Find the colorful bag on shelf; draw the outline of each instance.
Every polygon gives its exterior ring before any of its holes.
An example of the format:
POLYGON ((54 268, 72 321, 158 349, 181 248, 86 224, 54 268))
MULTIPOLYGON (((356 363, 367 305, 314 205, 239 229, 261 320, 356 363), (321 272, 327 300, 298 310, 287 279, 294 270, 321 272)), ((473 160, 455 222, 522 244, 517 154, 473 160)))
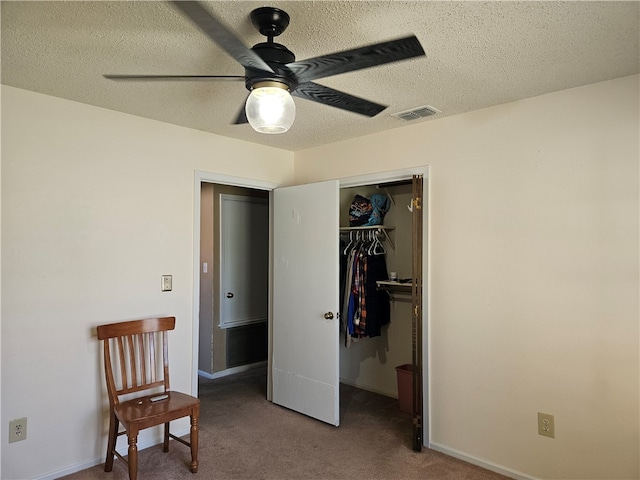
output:
POLYGON ((370 200, 358 194, 357 193, 354 197, 349 210, 349 223, 351 227, 363 226, 369 221, 372 211, 372 206, 370 200))
POLYGON ((351 227, 364 226, 369 226, 382 225, 385 214, 388 212, 391 203, 389 198, 385 195, 377 194, 373 194, 370 199, 360 195, 356 194, 351 204, 349 211, 349 222, 351 227))

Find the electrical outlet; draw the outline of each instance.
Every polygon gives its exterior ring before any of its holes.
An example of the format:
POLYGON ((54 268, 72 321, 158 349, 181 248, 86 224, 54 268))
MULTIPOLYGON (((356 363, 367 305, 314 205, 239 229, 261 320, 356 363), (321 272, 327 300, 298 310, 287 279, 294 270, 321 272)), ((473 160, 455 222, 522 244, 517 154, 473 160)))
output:
POLYGON ((538 434, 552 438, 555 438, 555 433, 554 416, 549 414, 538 412, 538 434))
POLYGON ((172 289, 172 276, 170 275, 163 275, 162 278, 162 291, 171 291, 172 289))
POLYGON ((24 440, 26 440, 27 436, 27 417, 16 419, 9 421, 9 443, 12 443, 24 440))

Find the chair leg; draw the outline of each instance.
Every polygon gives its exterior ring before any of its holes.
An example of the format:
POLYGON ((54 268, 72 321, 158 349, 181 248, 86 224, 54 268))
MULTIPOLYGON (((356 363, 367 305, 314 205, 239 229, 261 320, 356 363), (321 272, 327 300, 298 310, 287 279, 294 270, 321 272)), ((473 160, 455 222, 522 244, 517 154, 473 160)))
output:
POLYGON ((190 465, 190 469, 192 473, 197 473, 198 469, 198 425, 199 409, 197 406, 191 416, 190 443, 191 452, 191 456, 192 460, 190 465))
POLYGON ((137 480, 137 443, 137 434, 130 434, 128 438, 129 439, 128 456, 128 464, 129 476, 130 480, 137 480))
POLYGON ((119 427, 119 422, 112 410, 110 416, 109 432, 107 450, 104 471, 107 472, 111 472, 113 468, 115 443, 117 439, 117 435, 119 427))
POLYGON ((169 450, 169 441, 170 437, 169 435, 170 431, 169 426, 170 426, 169 422, 168 422, 164 424, 164 435, 163 452, 168 452, 169 450))

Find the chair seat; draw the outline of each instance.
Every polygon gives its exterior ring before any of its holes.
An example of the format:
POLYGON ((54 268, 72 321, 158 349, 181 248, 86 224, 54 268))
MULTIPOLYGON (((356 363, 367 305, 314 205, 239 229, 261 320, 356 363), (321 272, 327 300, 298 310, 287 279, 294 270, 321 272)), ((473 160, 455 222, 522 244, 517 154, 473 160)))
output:
POLYGON ((139 430, 152 426, 159 425, 189 415, 191 410, 201 402, 198 398, 178 392, 167 391, 168 398, 154 402, 150 399, 161 394, 158 393, 126 401, 114 406, 114 413, 127 430, 129 424, 137 424, 139 430))

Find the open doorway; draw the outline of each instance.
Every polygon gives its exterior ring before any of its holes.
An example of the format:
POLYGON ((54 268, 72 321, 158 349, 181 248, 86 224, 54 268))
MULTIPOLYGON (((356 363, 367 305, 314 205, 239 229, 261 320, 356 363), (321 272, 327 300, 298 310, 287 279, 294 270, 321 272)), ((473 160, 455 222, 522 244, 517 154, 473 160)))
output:
POLYGON ((200 257, 199 278, 200 282, 199 311, 198 375, 204 378, 212 379, 266 365, 268 354, 268 308, 269 196, 268 191, 221 184, 202 182, 200 192, 200 257))

